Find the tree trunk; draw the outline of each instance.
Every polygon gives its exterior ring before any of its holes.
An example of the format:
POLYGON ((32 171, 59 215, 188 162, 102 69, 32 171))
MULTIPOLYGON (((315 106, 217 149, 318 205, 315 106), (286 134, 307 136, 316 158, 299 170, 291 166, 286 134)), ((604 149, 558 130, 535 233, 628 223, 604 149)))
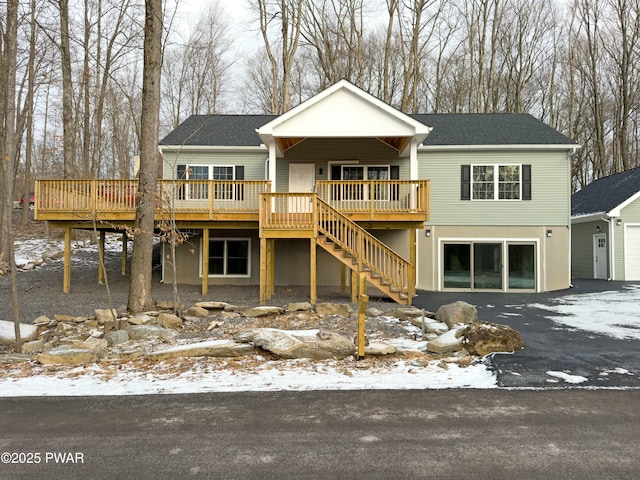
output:
POLYGON ((151 288, 153 239, 156 187, 157 183, 157 147, 159 128, 161 65, 162 15, 162 0, 145 0, 145 23, 144 56, 141 125, 140 163, 138 197, 139 204, 136 213, 132 260, 130 289, 128 303, 129 312, 139 312, 150 308, 153 304, 151 288))
POLYGON ((61 34, 60 48, 62 71, 62 91, 63 143, 64 171, 64 178, 70 178, 73 176, 74 166, 74 135, 73 120, 72 99, 73 95, 69 33, 69 0, 59 0, 60 16, 61 34))

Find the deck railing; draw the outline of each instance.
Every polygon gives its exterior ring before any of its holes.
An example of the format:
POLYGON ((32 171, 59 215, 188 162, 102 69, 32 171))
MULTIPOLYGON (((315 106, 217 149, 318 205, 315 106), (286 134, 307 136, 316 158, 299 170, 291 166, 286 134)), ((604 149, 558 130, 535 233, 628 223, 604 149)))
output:
POLYGON ((333 207, 345 213, 368 213, 375 214, 398 213, 410 213, 414 212, 427 213, 429 209, 429 180, 359 180, 355 181, 316 181, 317 192, 319 197, 333 207))
MULTIPOLYGON (((74 214, 81 216, 112 213, 135 213, 137 202, 138 181, 134 179, 108 179, 104 180, 36 180, 36 212, 74 214)), ((176 212, 193 213, 211 212, 224 213, 258 213, 260 193, 270 192, 270 181, 163 180, 159 180, 157 188, 157 209, 162 210, 172 209, 176 212)))
POLYGON ((260 216, 260 222, 263 229, 292 230, 310 230, 314 229, 314 223, 313 214, 315 193, 266 193, 261 195, 260 216))

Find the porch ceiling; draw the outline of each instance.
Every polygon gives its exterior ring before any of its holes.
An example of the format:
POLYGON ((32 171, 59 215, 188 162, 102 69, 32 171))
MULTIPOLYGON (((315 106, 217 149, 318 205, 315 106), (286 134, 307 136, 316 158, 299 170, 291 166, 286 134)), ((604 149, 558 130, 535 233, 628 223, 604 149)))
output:
MULTIPOLYGON (((411 141, 411 137, 405 136, 395 136, 393 137, 377 137, 378 140, 394 149, 398 152, 404 151, 411 141)), ((309 137, 277 137, 275 140, 279 150, 283 153, 306 140, 309 137)))

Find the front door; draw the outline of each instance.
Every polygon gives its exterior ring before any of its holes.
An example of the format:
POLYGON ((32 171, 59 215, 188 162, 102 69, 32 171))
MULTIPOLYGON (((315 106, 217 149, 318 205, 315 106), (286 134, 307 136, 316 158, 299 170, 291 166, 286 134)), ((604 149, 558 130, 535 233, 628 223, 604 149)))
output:
MULTIPOLYGON (((308 193, 314 191, 315 183, 315 165, 306 163, 302 164, 293 163, 289 165, 289 193, 308 193)), ((289 212, 306 213, 311 212, 311 199, 294 198, 289 199, 289 212)))
POLYGON ((598 234, 593 236, 594 248, 594 278, 599 279, 608 279, 607 251, 607 238, 605 234, 598 234))

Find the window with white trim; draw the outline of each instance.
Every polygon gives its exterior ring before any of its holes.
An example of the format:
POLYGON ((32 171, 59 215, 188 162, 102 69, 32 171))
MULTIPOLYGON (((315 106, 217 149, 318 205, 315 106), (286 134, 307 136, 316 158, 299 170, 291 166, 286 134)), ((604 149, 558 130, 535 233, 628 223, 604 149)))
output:
MULTIPOLYGON (((224 165, 208 165, 186 164, 178 164, 176 170, 176 179, 181 180, 186 180, 185 184, 180 188, 179 199, 200 200, 204 200, 208 199, 209 193, 208 180, 220 181, 222 182, 238 180, 244 180, 244 166, 224 165)), ((231 183, 215 183, 213 189, 213 198, 216 200, 242 200, 244 196, 244 191, 242 186, 231 183)))
POLYGON ((480 165, 462 165, 461 178, 461 200, 531 200, 531 165, 506 164, 490 165, 482 164, 480 165))
POLYGON ((250 276, 250 264, 251 240, 247 238, 232 239, 218 238, 209 239, 209 276, 246 277, 250 276))

